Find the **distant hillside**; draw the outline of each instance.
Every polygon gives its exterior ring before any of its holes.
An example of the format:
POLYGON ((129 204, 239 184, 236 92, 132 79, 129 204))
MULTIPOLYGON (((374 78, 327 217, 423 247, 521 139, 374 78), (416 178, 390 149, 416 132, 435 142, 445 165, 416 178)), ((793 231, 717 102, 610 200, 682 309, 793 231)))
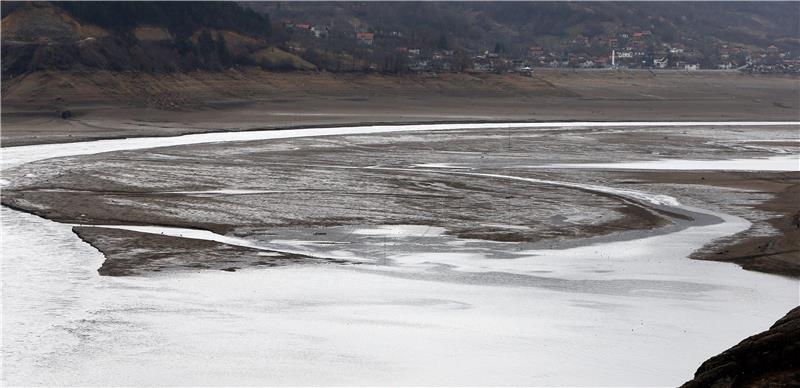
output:
POLYGON ((92 70, 164 72, 225 69, 237 66, 255 66, 278 71, 326 69, 332 71, 502 71, 510 66, 541 66, 549 64, 602 67, 613 48, 629 50, 631 63, 638 66, 654 66, 654 59, 668 55, 670 48, 687 52, 686 57, 672 57, 673 63, 699 63, 706 68, 727 62, 742 63, 770 48, 773 65, 800 53, 800 2, 398 2, 56 2, 3 2, 2 7, 2 69, 4 77, 39 70, 92 70), (476 62, 476 56, 489 52, 501 56, 502 61, 476 62), (647 38, 627 43, 629 34, 644 34, 647 38))
POLYGON ((613 36, 621 32, 652 31, 654 40, 666 42, 686 42, 697 46, 712 41, 723 41, 735 44, 764 46, 776 43, 784 43, 792 49, 800 48, 800 2, 424 2, 380 3, 358 2, 255 2, 244 5, 268 14, 277 22, 288 19, 297 22, 328 26, 337 30, 364 30, 382 33, 396 31, 402 34, 401 43, 416 47, 433 48, 441 45, 443 35, 451 48, 463 48, 469 50, 492 50, 497 42, 510 51, 523 51, 533 44, 551 49, 564 48, 563 40, 581 35, 590 38, 613 36))
POLYGON ((2 6, 2 68, 4 76, 45 69, 103 69, 121 71, 127 70, 157 72, 189 71, 198 69, 219 70, 236 65, 258 65, 273 69, 314 68, 295 56, 271 48, 268 40, 271 30, 268 16, 229 2, 3 2, 2 6))

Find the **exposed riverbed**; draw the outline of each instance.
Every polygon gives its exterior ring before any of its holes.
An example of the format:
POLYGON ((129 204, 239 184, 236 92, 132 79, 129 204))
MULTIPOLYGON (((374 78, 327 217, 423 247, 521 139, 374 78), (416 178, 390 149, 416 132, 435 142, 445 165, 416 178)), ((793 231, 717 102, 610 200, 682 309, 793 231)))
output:
MULTIPOLYGON (((535 189, 542 208, 532 212, 521 207, 507 213, 532 217, 547 214, 549 206, 571 216, 549 220, 554 231, 571 222, 584 226, 589 209, 570 213, 556 198, 571 198, 597 206, 597 229, 625 216, 648 227, 642 234, 585 241, 592 245, 559 243, 553 249, 524 237, 551 229, 503 217, 478 220, 474 224, 521 236, 519 242, 492 241, 496 235, 465 238, 443 226, 367 224, 269 227, 267 232, 246 228, 233 230, 237 235, 117 223, 113 228, 181 238, 213 241, 250 249, 335 257, 344 263, 313 263, 270 268, 246 267, 236 271, 198 270, 125 277, 97 276, 104 255, 76 237, 71 226, 2 207, 3 264, 3 380, 9 384, 120 385, 129 384, 376 384, 388 381, 399 384, 674 385, 687 380, 701 361, 768 325, 798 303, 798 280, 747 271, 735 265, 687 259, 691 253, 716 239, 749 230, 748 211, 730 215, 723 203, 703 200, 703 195, 729 195, 738 201, 753 200, 747 193, 724 194, 720 189, 641 187, 635 182, 603 182, 607 175, 566 175, 567 183, 528 173, 518 166, 598 162, 571 151, 561 158, 531 156, 527 150, 479 160, 486 152, 464 143, 414 158, 376 164, 368 149, 437 136, 432 130, 453 136, 494 129, 509 130, 489 139, 502 151, 508 137, 538 145, 537 130, 549 135, 571 128, 609 131, 614 136, 650 126, 694 128, 713 134, 713 123, 569 123, 565 124, 497 124, 338 128, 197 135, 3 148, 4 187, 33 191, 34 182, 63 182, 57 189, 38 185, 29 203, 77 189, 66 184, 81 161, 66 159, 50 180, 41 177, 54 169, 22 165, 54 157, 92 155, 93 163, 114 163, 127 157, 105 152, 203 144, 210 148, 188 150, 199 160, 208 152, 239 159, 241 150, 263 150, 264 141, 282 149, 310 147, 325 156, 322 143, 279 143, 278 139, 352 135, 367 136, 349 144, 362 151, 346 161, 304 156, 303 168, 320 170, 327 189, 342 195, 333 178, 357 179, 409 168, 399 187, 439 196, 448 194, 430 181, 452 184, 453 178, 472 174, 473 193, 517 185, 497 208, 511 207, 515 193, 535 189), (660 206, 694 220, 681 225, 674 213, 670 226, 641 219, 660 206), (372 140, 368 136, 395 132, 398 137, 372 140), (232 148, 214 149, 220 141, 232 148), (334 170, 356 175, 331 175, 334 170)), ((179 178, 161 181, 161 176, 140 183, 170 195, 199 196, 249 196, 291 192, 296 187, 174 187, 179 178)), ((158 150, 139 163, 181 161, 181 147, 158 150)), ((712 145, 712 159, 734 159, 725 146, 712 145)), ((149 204, 147 195, 164 195, 149 189, 137 194, 139 204, 149 204)), ((716 123, 729 128, 765 126, 761 123, 716 123)), ((593 133, 573 132, 562 136, 588 139, 593 133)), ((425 203, 398 202, 392 211, 425 203)), ((384 195, 379 183, 362 191, 384 195)), ((447 219, 448 205, 430 219, 447 219)), ((769 150, 755 150, 755 157, 770 157, 769 150)), ((775 134, 754 131, 757 141, 775 134)), ((591 154, 595 157, 616 152, 611 148, 591 154)), ((317 176, 306 172, 305 188, 317 176)))

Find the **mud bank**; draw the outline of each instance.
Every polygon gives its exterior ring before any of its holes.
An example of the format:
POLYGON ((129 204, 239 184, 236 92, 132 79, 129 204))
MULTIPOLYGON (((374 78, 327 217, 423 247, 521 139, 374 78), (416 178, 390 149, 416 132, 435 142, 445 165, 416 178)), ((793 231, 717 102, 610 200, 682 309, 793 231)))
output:
POLYGON ((35 72, 3 82, 3 145, 55 143, 138 136, 172 136, 191 133, 336 125, 357 125, 361 123, 410 123, 505 121, 649 121, 694 120, 709 121, 730 120, 797 120, 800 79, 793 77, 743 75, 737 72, 565 71, 542 69, 533 78, 514 75, 468 74, 443 74, 432 76, 385 76, 373 74, 279 73, 243 69, 238 71, 173 74, 35 72), (62 111, 70 111, 70 119, 59 118, 62 111))
MULTIPOLYGON (((797 280, 686 258, 705 243, 761 225, 766 216, 749 206, 765 199, 763 194, 708 185, 648 183, 613 172, 527 171, 520 177, 532 181, 461 181, 423 170, 392 182, 370 166, 460 165, 481 174, 506 175, 520 165, 606 161, 650 154, 656 142, 660 153, 690 157, 694 153, 721 160, 743 151, 701 140, 712 137, 782 137, 797 128, 730 130, 712 127, 668 128, 577 125, 571 129, 506 127, 499 133, 449 128, 390 136, 364 133, 279 141, 273 131, 262 141, 208 143, 142 150, 158 140, 126 139, 124 146, 106 143, 4 149, 4 188, 51 197, 45 202, 29 196, 24 206, 45 211, 63 196, 86 196, 86 204, 155 211, 185 219, 209 219, 221 207, 238 210, 234 219, 249 226, 231 232, 258 246, 265 244, 341 254, 360 249, 356 244, 331 244, 334 227, 344 236, 360 236, 374 261, 366 265, 297 265, 230 271, 182 271, 163 276, 96 276, 103 257, 74 236, 70 227, 3 207, 4 339, 4 381, 14 384, 120 385, 125 384, 372 384, 389 380, 402 384, 617 385, 675 385, 687 380, 698 363, 747 335, 762 330, 796 303, 797 280), (431 219, 456 219, 447 204, 457 189, 485 199, 469 206, 499 231, 529 230, 550 226, 565 230, 620 217, 619 203, 578 190, 567 193, 531 182, 557 177, 573 184, 605 188, 707 208, 724 222, 693 226, 670 233, 563 249, 529 249, 520 243, 508 256, 494 256, 498 243, 462 241, 438 229, 375 227, 360 225, 294 230, 258 227, 269 220, 249 211, 256 208, 306 215, 331 193, 331 212, 365 208, 363 193, 393 191, 402 182, 411 201, 392 203, 412 209, 416 198, 438 198, 437 212, 415 209, 431 219), (424 231, 392 239, 374 229, 424 231), (326 189, 298 194, 291 185, 307 186, 315 182, 326 189), (642 143, 598 141, 620 135, 642 143), (177 205, 156 196, 189 196, 177 205), (217 168, 196 174, 204 159, 217 168), (545 223, 508 217, 524 213, 545 223), (337 209, 348 197, 356 197, 351 206, 337 209), (50 160, 39 159, 67 155, 90 155, 50 160), (356 184, 360 195, 345 196, 356 184), (429 250, 436 240, 447 248, 429 250), (541 217, 555 211, 563 217, 541 217), (234 356, 236 363, 219 363, 234 356)), ((188 242, 150 234, 171 249, 180 257, 188 242)), ((234 248, 214 244, 199 243, 212 256, 234 248)), ((383 205, 357 219, 393 214, 383 205)), ((129 239, 149 237, 114 230, 123 245, 129 239)), ((382 195, 372 202, 390 204, 391 195, 382 195)), ((771 151, 760 150, 747 155, 757 157, 771 151)))

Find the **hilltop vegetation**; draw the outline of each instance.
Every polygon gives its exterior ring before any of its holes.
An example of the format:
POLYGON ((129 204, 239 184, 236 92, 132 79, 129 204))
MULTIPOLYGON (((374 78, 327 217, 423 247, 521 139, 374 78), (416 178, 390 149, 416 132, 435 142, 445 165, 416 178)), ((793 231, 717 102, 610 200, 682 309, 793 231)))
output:
POLYGON ((2 2, 2 22, 3 38, 2 59, 4 76, 39 70, 60 69, 102 69, 120 71, 172 72, 198 70, 220 70, 236 65, 262 66, 273 69, 281 65, 260 54, 257 58, 251 54, 269 46, 270 24, 268 16, 229 2, 60 2, 44 3, 2 2))
POLYGON ((779 42, 792 43, 796 48, 800 41, 800 25, 797 21, 800 5, 795 2, 623 2, 413 2, 409 3, 307 2, 282 3, 274 2, 247 3, 247 5, 264 13, 269 13, 276 22, 287 19, 327 26, 336 30, 367 30, 379 33, 396 31, 403 35, 398 41, 413 47, 437 48, 444 33, 451 49, 490 50, 499 42, 509 52, 524 52, 532 45, 543 46, 547 49, 564 49, 562 40, 580 35, 590 38, 612 36, 624 31, 651 30, 655 40, 670 42, 697 42, 720 40, 736 44, 761 46, 779 42))
POLYGON ((329 3, 247 3, 247 6, 271 15, 275 23, 274 32, 284 43, 322 68, 347 68, 348 62, 331 65, 315 58, 328 58, 344 51, 375 70, 393 72, 397 69, 448 71, 501 71, 528 66, 569 67, 608 67, 612 50, 623 54, 616 63, 625 67, 683 68, 685 64, 698 64, 700 68, 739 67, 749 63, 784 66, 784 59, 799 59, 788 64, 792 69, 800 64, 800 27, 796 15, 800 14, 800 3, 689 2, 515 2, 329 3), (500 61, 486 59, 486 54, 499 55, 500 61), (768 61, 763 54, 776 54, 768 61))
POLYGON ((250 9, 243 8, 232 2, 182 2, 178 1, 156 2, 52 2, 58 7, 64 10, 80 21, 123 33, 142 25, 162 26, 168 29, 180 39, 188 38, 196 31, 204 29, 231 29, 248 35, 266 37, 270 34, 270 23, 268 15, 258 13, 250 9))

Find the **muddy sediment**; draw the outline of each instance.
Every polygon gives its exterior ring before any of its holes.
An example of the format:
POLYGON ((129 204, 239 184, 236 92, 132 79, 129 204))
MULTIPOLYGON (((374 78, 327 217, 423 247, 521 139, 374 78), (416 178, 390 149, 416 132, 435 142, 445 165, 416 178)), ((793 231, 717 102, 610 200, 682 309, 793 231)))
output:
POLYGON ((629 177, 650 184, 689 184, 699 186, 710 186, 751 192, 766 195, 766 200, 754 201, 746 206, 763 213, 763 217, 755 221, 755 226, 749 230, 713 243, 693 253, 691 258, 701 260, 710 260, 736 263, 745 269, 796 277, 800 277, 800 205, 797 200, 800 196, 800 172, 655 172, 629 173, 629 177), (757 229, 771 231, 758 233, 757 229))
POLYGON ((239 269, 249 267, 272 267, 296 264, 324 264, 328 263, 345 264, 343 260, 322 258, 286 252, 262 250, 197 239, 168 236, 124 230, 98 227, 77 226, 72 229, 77 236, 103 253, 106 259, 97 272, 102 276, 138 276, 161 272, 208 270, 220 270, 233 272, 239 269))
POLYGON ((241 69, 236 71, 175 74, 36 72, 4 81, 2 90, 3 106, 2 142, 5 146, 79 141, 138 136, 166 136, 190 133, 380 123, 515 121, 643 121, 796 120, 799 106, 800 77, 747 75, 736 72, 624 71, 587 71, 538 69, 534 77, 486 74, 453 74, 390 76, 375 74, 274 73, 251 69, 241 69), (71 112, 67 119, 60 118, 63 111, 71 112))
MULTIPOLYGON (((312 230, 353 225, 428 225, 446 228, 448 236, 523 245, 528 249, 569 247, 579 244, 624 238, 639 238, 683 222, 680 215, 622 197, 574 187, 492 178, 490 174, 608 186, 652 193, 666 193, 704 208, 738 215, 754 222, 754 230, 709 245, 695 254, 695 258, 735 261, 749 268, 790 275, 797 273, 796 242, 786 220, 797 211, 791 200, 799 173, 695 172, 643 172, 532 168, 527 166, 559 162, 652 158, 652 153, 721 159, 741 156, 741 150, 710 139, 712 134, 722 139, 739 137, 739 129, 657 128, 627 130, 624 138, 614 128, 599 130, 578 128, 569 130, 483 130, 361 135, 193 145, 44 160, 24 165, 6 173, 13 184, 4 188, 3 204, 61 222, 91 225, 151 225, 193 228, 252 239, 269 240, 273 230, 308 228, 312 230)), ((139 243, 141 256, 159 258, 173 239, 149 241, 139 243)), ((93 230, 94 245, 109 256, 122 257, 120 252, 111 252, 112 238, 101 239, 106 230, 93 230)), ((792 136, 793 128, 775 128, 755 136, 792 136)), ((133 234, 117 241, 130 247, 143 236, 133 234)), ((178 247, 175 252, 191 265, 198 264, 178 247)), ((207 256, 223 260, 215 248, 207 256)), ((769 155, 763 150, 747 152, 754 155, 769 155)), ((121 267, 107 273, 125 274, 121 267)), ((117 262, 135 264, 129 257, 117 262)), ((242 265, 259 261, 247 259, 242 265)), ((175 261, 175 267, 188 267, 175 261)))

